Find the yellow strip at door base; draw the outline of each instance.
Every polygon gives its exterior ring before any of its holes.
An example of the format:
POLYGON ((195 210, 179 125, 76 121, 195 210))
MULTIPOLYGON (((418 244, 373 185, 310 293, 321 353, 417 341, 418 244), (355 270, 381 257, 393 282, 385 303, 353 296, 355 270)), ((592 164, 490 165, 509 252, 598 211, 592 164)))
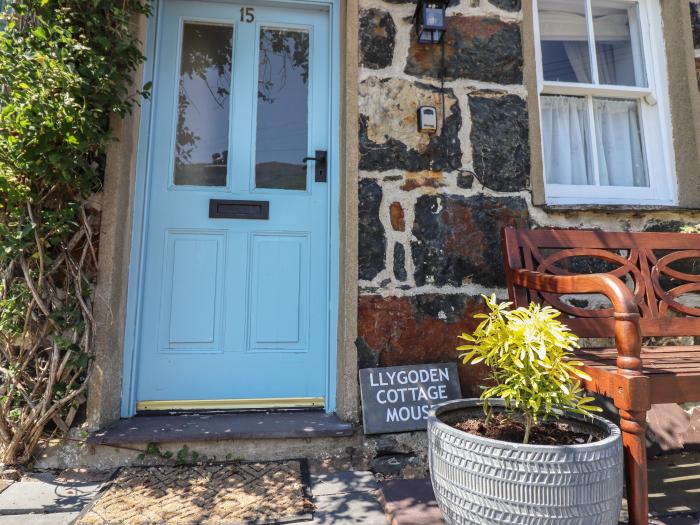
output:
POLYGON ((143 401, 137 402, 136 411, 157 410, 226 410, 249 409, 272 408, 323 408, 325 403, 325 398, 321 397, 309 397, 307 398, 275 398, 241 399, 197 400, 167 400, 143 401))

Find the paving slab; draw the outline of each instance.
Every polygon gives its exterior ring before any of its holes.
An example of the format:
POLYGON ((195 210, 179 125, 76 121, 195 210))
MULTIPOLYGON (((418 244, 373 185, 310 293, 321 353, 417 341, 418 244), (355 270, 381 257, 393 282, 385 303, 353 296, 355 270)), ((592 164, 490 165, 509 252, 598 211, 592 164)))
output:
POLYGON ((381 488, 386 506, 386 511, 392 523, 398 525, 444 525, 443 518, 436 502, 430 480, 418 479, 414 480, 388 480, 381 483, 381 488))
POLYGON ((40 514, 24 514, 20 516, 15 515, 9 516, 8 515, 2 516, 0 514, 0 525, 69 525, 80 514, 77 512, 60 512, 62 513, 40 514))
POLYGON ((333 494, 314 497, 315 508, 313 525, 348 525, 352 524, 363 525, 389 525, 383 506, 374 492, 355 492, 351 493, 333 494))
POLYGON ((658 516, 665 516, 673 514, 700 514, 700 453, 695 452, 663 456, 649 460, 649 501, 652 514, 658 516))
POLYGON ((312 492, 314 496, 326 496, 336 494, 377 491, 379 487, 373 474, 368 471, 341 471, 339 472, 327 473, 316 475, 311 477, 312 485, 312 492))
POLYGON ((80 511, 95 495, 101 487, 100 483, 87 482, 83 483, 77 482, 61 482, 54 479, 48 480, 31 480, 12 483, 7 489, 0 494, 0 516, 15 516, 25 514, 67 513, 80 511))
POLYGON ((372 525, 389 525, 380 498, 379 487, 373 474, 368 471, 339 471, 322 473, 311 476, 312 494, 315 507, 313 525, 347 525, 351 524, 372 525))
POLYGON ((674 516, 672 517, 666 517, 658 519, 651 519, 649 523, 652 525, 700 525, 700 518, 689 516, 674 516))

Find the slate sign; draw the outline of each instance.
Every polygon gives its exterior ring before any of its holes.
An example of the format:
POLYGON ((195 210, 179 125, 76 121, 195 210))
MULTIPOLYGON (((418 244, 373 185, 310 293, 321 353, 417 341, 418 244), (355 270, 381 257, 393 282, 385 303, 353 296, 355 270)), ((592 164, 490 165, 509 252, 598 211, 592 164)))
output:
POLYGON ((444 363, 440 364, 415 365, 380 368, 368 368, 359 370, 364 427, 365 434, 373 434, 419 430, 426 429, 427 414, 431 407, 445 401, 461 398, 461 393, 457 363, 444 363))

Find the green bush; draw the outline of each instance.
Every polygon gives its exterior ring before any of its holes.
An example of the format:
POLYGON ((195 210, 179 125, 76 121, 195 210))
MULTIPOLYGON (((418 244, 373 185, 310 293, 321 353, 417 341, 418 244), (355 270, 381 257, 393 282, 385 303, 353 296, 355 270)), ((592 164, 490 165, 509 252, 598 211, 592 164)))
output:
POLYGON ((490 413, 489 398, 501 398, 505 401, 507 410, 521 413, 525 420, 525 430, 524 443, 528 443, 531 428, 541 419, 556 415, 554 409, 559 408, 587 415, 601 408, 589 404, 595 398, 585 397, 578 378, 589 379, 578 367, 581 363, 571 359, 573 350, 578 347, 578 338, 556 319, 561 314, 558 310, 533 303, 527 308, 509 309, 512 303, 498 303, 494 295, 485 298, 489 314, 476 314, 475 318, 484 319, 472 334, 463 334, 458 337, 468 343, 457 348, 465 364, 485 363, 491 369, 490 376, 493 386, 485 388, 481 396, 488 417, 490 413))
POLYGON ((46 429, 66 432, 84 398, 85 383, 90 371, 94 325, 92 314, 96 273, 99 225, 99 199, 89 199, 101 190, 107 145, 113 140, 108 128, 111 114, 125 116, 148 90, 131 87, 130 76, 143 60, 139 44, 129 29, 133 15, 150 13, 148 2, 128 0, 8 0, 0 27, 0 439, 3 463, 26 462, 46 429))

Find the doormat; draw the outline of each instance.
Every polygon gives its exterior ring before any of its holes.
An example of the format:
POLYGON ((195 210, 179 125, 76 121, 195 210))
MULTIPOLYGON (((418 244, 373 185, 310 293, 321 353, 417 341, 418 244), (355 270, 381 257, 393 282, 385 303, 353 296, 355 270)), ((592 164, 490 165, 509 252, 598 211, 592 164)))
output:
POLYGON ((288 460, 272 462, 237 463, 216 463, 199 465, 171 466, 123 467, 90 506, 74 521, 74 525, 234 525, 288 523, 312 519, 313 505, 310 498, 308 467, 306 460, 288 460))

